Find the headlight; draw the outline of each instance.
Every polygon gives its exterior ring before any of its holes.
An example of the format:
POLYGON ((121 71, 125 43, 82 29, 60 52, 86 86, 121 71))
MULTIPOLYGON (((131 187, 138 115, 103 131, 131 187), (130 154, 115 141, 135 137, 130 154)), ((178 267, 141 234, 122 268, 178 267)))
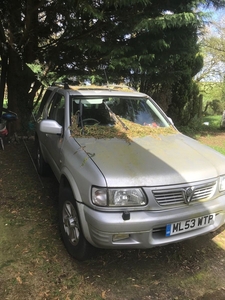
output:
POLYGON ((142 189, 138 188, 132 188, 110 189, 105 189, 97 188, 93 187, 92 192, 92 200, 95 205, 102 206, 111 206, 116 207, 127 206, 131 207, 132 206, 141 206, 146 205, 147 201, 147 200, 144 193, 143 193, 142 189))
POLYGON ((225 191, 225 174, 224 176, 220 176, 219 185, 219 190, 220 192, 225 191))

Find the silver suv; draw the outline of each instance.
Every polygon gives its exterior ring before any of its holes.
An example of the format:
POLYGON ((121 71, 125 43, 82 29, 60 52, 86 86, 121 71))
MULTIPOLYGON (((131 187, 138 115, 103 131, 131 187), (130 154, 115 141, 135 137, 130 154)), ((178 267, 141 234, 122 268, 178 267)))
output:
POLYGON ((90 255, 93 248, 148 248, 184 240, 216 230, 225 223, 225 157, 217 152, 178 132, 168 117, 149 96, 123 86, 88 86, 84 87, 50 87, 43 98, 37 120, 35 137, 38 171, 43 176, 50 165, 60 185, 59 194, 59 220, 62 239, 69 253, 78 260, 84 260, 90 255))

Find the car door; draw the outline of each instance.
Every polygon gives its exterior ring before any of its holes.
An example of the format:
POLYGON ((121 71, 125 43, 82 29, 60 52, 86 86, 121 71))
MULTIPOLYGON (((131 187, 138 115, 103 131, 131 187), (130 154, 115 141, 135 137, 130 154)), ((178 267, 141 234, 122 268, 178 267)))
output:
POLYGON ((48 106, 48 114, 47 118, 51 120, 54 120, 59 123, 62 127, 62 133, 61 135, 51 134, 45 134, 45 147, 48 154, 48 161, 56 177, 58 178, 60 173, 60 153, 64 138, 64 131, 65 109, 65 96, 58 92, 56 92, 48 106))

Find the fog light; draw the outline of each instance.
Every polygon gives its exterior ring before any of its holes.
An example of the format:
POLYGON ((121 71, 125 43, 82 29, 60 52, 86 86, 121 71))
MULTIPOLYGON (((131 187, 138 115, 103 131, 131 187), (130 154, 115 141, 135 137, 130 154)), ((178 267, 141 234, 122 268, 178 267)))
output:
POLYGON ((113 243, 114 242, 122 240, 127 239, 129 238, 129 234, 114 234, 112 238, 113 243))

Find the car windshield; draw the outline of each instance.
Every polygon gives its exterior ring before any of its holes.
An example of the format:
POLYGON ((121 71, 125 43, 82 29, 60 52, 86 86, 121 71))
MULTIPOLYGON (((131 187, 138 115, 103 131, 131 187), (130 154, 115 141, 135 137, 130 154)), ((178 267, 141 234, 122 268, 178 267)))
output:
POLYGON ((115 97, 87 98, 83 97, 71 96, 71 117, 76 115, 77 117, 78 126, 99 124, 100 125, 105 125, 112 126, 118 121, 123 122, 123 119, 127 120, 131 122, 145 126, 162 127, 167 127, 171 125, 169 124, 155 104, 149 98, 121 97, 115 97))

